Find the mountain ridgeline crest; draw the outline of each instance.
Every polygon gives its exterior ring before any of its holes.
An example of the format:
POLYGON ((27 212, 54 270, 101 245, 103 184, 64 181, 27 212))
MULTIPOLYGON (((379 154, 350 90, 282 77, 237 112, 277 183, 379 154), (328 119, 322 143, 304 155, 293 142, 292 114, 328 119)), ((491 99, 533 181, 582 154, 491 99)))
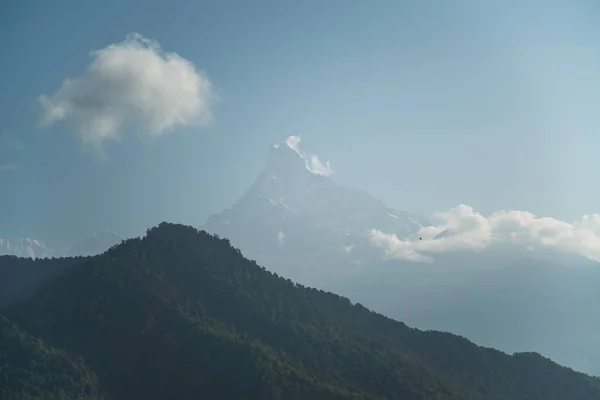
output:
MULTIPOLYGON (((118 400, 123 399, 321 399, 423 399, 600 400, 600 381, 556 364, 534 352, 511 355, 474 345, 464 338, 447 333, 420 331, 371 311, 340 296, 298 284, 269 271, 246 257, 227 240, 187 226, 165 223, 148 230, 144 237, 126 240, 100 255, 59 260, 70 264, 63 273, 45 283, 29 297, 4 306, 0 323, 0 397, 4 399, 66 398, 118 400), (27 362, 23 360, 46 360, 42 362, 27 362)), ((1 260, 10 265, 42 261, 5 257, 1 260)))

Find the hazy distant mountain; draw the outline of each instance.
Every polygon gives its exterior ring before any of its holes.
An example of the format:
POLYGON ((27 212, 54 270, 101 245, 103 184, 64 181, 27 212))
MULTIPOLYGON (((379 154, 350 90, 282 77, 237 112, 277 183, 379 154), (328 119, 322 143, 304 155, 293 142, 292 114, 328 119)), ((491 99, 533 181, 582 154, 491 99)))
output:
POLYGON ((310 171, 308 158, 287 142, 271 147, 265 166, 257 179, 232 207, 209 217, 203 229, 227 238, 248 256, 255 259, 272 270, 303 282, 318 285, 329 278, 348 273, 357 265, 377 259, 380 255, 369 245, 368 234, 372 228, 394 233, 400 237, 410 237, 428 223, 423 217, 386 206, 383 202, 363 191, 338 185, 331 178, 310 171))
POLYGON ((116 233, 110 231, 96 232, 93 235, 83 239, 72 247, 69 251, 69 256, 90 256, 100 254, 104 252, 113 246, 119 243, 125 239, 116 233))
POLYGON ((42 242, 34 239, 26 238, 18 238, 16 239, 0 239, 0 255, 14 255, 19 257, 36 258, 46 258, 55 256, 54 250, 50 249, 42 242))

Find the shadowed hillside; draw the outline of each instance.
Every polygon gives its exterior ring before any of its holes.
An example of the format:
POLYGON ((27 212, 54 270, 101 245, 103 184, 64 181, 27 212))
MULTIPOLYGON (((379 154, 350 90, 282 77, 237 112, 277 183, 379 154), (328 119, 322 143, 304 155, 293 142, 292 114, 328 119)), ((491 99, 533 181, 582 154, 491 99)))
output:
POLYGON ((69 356, 65 351, 50 347, 40 340, 23 332, 4 317, 0 315, 0 398, 26 400, 34 399, 55 400, 69 399, 94 400, 101 400, 97 387, 97 378, 93 372, 81 359, 69 356))
MULTIPOLYGON (((41 288, 32 298, 5 308, 3 312, 18 328, 75 357, 81 357, 97 376, 99 389, 106 399, 395 399, 600 399, 600 381, 560 366, 536 354, 520 354, 513 356, 477 346, 463 338, 445 333, 419 331, 375 313, 340 296, 301 286, 269 272, 245 258, 225 240, 185 226, 164 223, 149 230, 145 238, 128 240, 101 255, 89 258, 41 288)), ((20 367, 12 357, 1 367, 10 370, 23 367, 32 377, 54 373, 55 366, 49 364, 40 370, 26 363, 20 367)), ((20 393, 47 390, 38 379, 30 379, 20 393)), ((16 350, 24 360, 33 357, 25 350, 16 350)), ((9 260, 16 265, 26 261, 14 258, 9 260)))
POLYGON ((45 283, 52 280, 61 275, 75 265, 79 265, 86 261, 85 257, 62 258, 39 258, 35 259, 29 258, 18 258, 13 255, 4 255, 0 257, 0 308, 28 297, 34 293, 45 283))

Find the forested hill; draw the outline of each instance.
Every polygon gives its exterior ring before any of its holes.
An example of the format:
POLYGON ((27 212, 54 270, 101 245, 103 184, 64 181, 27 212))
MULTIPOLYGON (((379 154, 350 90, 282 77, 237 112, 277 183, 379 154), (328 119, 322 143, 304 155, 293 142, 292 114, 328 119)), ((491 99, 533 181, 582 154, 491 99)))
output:
MULTIPOLYGON (((227 241, 186 226, 161 223, 141 239, 129 239, 101 255, 87 258, 42 286, 32 297, 1 310, 8 319, 0 319, 0 399, 53 398, 120 399, 286 399, 423 399, 600 400, 600 381, 560 366, 534 353, 511 355, 479 347, 460 337, 444 333, 419 331, 375 313, 340 296, 304 287, 271 273, 248 260, 227 241)), ((16 266, 27 261, 11 257, 16 266)))
POLYGON ((13 255, 2 255, 0 258, 0 308, 12 303, 22 300, 30 296, 38 290, 43 284, 56 278, 74 266, 83 264, 87 259, 83 257, 57 258, 18 258, 13 255))

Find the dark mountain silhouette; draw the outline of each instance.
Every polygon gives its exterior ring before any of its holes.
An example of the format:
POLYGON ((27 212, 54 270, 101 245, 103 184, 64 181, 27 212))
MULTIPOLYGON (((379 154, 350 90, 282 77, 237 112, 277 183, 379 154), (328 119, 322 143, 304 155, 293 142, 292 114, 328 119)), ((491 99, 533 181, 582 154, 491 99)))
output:
MULTIPOLYGON (((511 355, 476 346, 464 338, 445 333, 420 331, 373 312, 342 297, 299 285, 265 270, 246 258, 227 241, 185 226, 164 223, 149 230, 144 238, 129 239, 99 256, 87 258, 75 266, 69 258, 66 272, 42 286, 32 297, 4 308, 0 345, 0 378, 2 399, 63 398, 61 393, 79 393, 80 398, 92 398, 99 393, 107 399, 318 399, 545 399, 600 400, 600 381, 560 366, 534 352, 511 355)), ((18 265, 23 259, 11 258, 6 261, 18 265)))

